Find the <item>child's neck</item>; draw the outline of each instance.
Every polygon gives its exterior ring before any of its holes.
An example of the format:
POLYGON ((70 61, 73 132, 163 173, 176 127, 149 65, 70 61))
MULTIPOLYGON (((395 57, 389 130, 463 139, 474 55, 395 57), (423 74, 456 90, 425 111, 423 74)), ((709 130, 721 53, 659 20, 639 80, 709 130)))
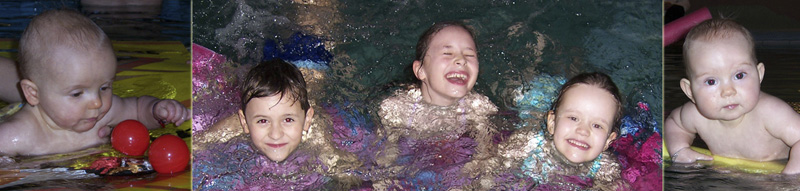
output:
POLYGON ((746 113, 741 116, 735 119, 729 120, 720 119, 716 120, 722 127, 730 128, 734 128, 739 126, 747 118, 749 118, 749 113, 746 113))

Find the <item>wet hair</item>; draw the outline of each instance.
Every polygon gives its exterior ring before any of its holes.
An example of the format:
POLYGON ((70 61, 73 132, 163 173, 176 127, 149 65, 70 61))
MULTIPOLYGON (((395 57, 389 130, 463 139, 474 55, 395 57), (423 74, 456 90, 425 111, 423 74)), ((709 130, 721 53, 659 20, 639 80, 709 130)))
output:
POLYGON ((19 72, 24 79, 30 79, 34 74, 41 73, 50 64, 58 64, 52 56, 56 49, 69 49, 89 53, 103 49, 112 50, 111 41, 98 25, 97 25, 88 18, 75 10, 61 9, 55 10, 48 10, 34 17, 22 34, 19 44, 19 72))
POLYGON ((595 72, 591 73, 582 73, 572 78, 568 81, 561 87, 557 98, 551 107, 551 110, 554 111, 561 105, 562 99, 566 91, 573 87, 577 84, 583 84, 598 87, 610 93, 614 97, 617 104, 616 112, 614 116, 612 127, 610 132, 616 132, 618 135, 620 130, 619 126, 621 118, 623 114, 623 105, 618 88, 612 80, 611 77, 603 73, 595 72))
MULTIPOLYGON (((454 26, 462 28, 468 32, 470 36, 474 41, 475 37, 474 33, 471 28, 470 28, 461 22, 457 21, 444 21, 435 23, 430 27, 420 36, 416 45, 415 52, 415 56, 414 60, 422 62, 429 47, 430 43, 435 35, 440 31, 445 28, 452 26, 454 26)), ((413 78, 415 83, 419 84, 421 82, 418 78, 413 78)))
POLYGON ((240 87, 241 93, 241 107, 242 111, 246 111, 246 106, 253 98, 273 96, 274 95, 281 95, 280 100, 287 98, 294 99, 291 101, 299 101, 303 110, 307 111, 310 107, 307 94, 306 83, 300 70, 295 66, 280 59, 273 59, 268 61, 264 61, 253 67, 246 75, 240 87))
POLYGON ((701 22, 690 30, 686 37, 683 45, 684 61, 687 75, 691 75, 691 68, 688 67, 690 63, 688 58, 691 53, 689 50, 696 41, 711 41, 735 37, 735 35, 742 35, 747 42, 749 51, 751 55, 752 64, 756 64, 755 44, 750 32, 743 26, 735 22, 734 20, 721 18, 722 19, 711 19, 701 22))

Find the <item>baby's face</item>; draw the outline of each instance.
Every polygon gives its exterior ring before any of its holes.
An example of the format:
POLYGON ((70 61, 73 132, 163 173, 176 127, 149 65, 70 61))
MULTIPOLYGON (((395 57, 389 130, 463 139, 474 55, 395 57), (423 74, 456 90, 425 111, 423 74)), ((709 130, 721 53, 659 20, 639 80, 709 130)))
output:
POLYGON ((459 27, 451 26, 443 29, 434 35, 419 70, 416 75, 423 83, 423 99, 429 103, 436 105, 451 105, 464 96, 472 89, 476 82, 479 69, 479 65, 476 46, 468 31, 459 27))
POLYGON ((721 120, 731 120, 736 119, 751 111, 758 101, 760 92, 760 82, 763 76, 763 64, 754 62, 745 39, 739 35, 735 35, 729 38, 716 40, 712 42, 698 41, 688 50, 692 52, 688 58, 692 72, 688 75, 690 88, 684 90, 695 103, 700 113, 707 118, 721 120))
POLYGON ((35 82, 39 91, 39 105, 46 115, 44 117, 45 123, 52 127, 58 127, 77 132, 85 132, 93 128, 99 120, 103 118, 111 107, 112 91, 112 83, 114 79, 116 66, 116 58, 110 49, 94 49, 87 51, 77 51, 62 47, 49 56, 53 56, 51 67, 41 70, 44 74, 39 74, 35 82))
POLYGON ((597 157, 607 148, 616 135, 615 133, 610 133, 612 127, 617 104, 615 99, 612 94, 598 87, 584 84, 576 84, 565 92, 562 96, 562 102, 554 114, 551 111, 548 116, 548 131, 553 135, 553 139, 556 149, 571 162, 576 163, 581 163, 594 160, 597 157))
POLYGON ((302 139, 302 132, 308 129, 313 115, 313 109, 309 108, 308 112, 303 112, 299 102, 295 101, 286 95, 281 100, 281 95, 272 95, 274 96, 252 98, 247 104, 246 110, 243 118, 240 110, 240 120, 244 128, 245 133, 249 133, 252 142, 258 150, 272 160, 278 162, 285 160, 298 146, 302 139))

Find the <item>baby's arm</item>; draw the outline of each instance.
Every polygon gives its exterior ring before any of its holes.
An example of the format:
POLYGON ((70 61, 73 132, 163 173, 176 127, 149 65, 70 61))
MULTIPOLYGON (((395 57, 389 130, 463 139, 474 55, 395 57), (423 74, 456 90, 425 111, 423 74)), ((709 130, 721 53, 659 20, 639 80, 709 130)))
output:
POLYGON ((16 65, 14 61, 8 58, 0 57, 0 101, 9 102, 17 102, 22 101, 21 91, 17 88, 19 83, 20 79, 18 75, 16 65))
POLYGON ((690 115, 696 114, 700 115, 694 106, 693 103, 689 102, 680 107, 676 108, 665 121, 665 129, 664 129, 667 149, 670 154, 670 156, 674 162, 687 163, 695 162, 697 160, 713 160, 711 156, 706 155, 696 152, 689 147, 695 138, 696 130, 685 125, 684 124, 695 122, 690 115))
POLYGON ((800 173, 800 115, 787 104, 778 98, 768 95, 762 94, 757 110, 762 118, 769 133, 777 138, 781 139, 783 142, 791 147, 788 162, 782 173, 787 174, 796 174, 800 173))
POLYGON ((162 122, 169 123, 173 123, 177 125, 181 124, 189 118, 190 112, 185 107, 175 100, 167 99, 162 100, 151 96, 121 98, 115 95, 112 99, 112 107, 108 114, 111 119, 110 124, 116 124, 127 119, 135 119, 143 123, 149 129, 154 129, 160 127, 162 122))

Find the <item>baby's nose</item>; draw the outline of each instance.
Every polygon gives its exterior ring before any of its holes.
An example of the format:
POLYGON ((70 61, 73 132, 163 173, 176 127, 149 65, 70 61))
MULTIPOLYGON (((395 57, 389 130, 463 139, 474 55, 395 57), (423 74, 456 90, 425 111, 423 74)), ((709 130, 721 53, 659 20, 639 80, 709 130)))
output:
POLYGON ((729 84, 728 85, 724 85, 722 89, 721 95, 722 97, 726 97, 736 95, 737 92, 733 85, 729 84))
POLYGON ((96 96, 90 101, 89 106, 90 109, 97 109, 101 107, 102 105, 102 100, 100 96, 96 96))

